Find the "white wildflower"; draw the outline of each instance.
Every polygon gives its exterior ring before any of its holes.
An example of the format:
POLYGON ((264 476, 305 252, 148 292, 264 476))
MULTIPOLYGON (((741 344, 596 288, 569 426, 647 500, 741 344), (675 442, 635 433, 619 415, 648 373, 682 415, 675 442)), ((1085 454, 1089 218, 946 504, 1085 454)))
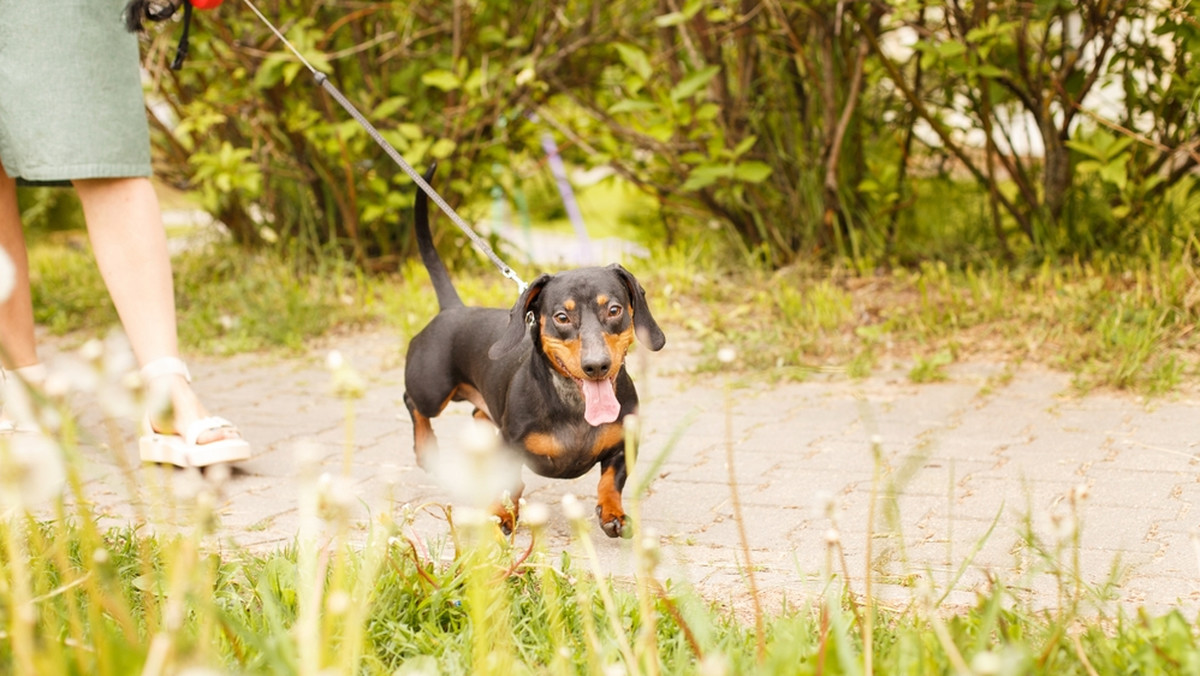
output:
POLYGON ((485 456, 497 450, 500 445, 496 427, 488 423, 473 420, 467 427, 463 437, 463 449, 473 456, 485 456))
POLYGON ((347 518, 358 499, 355 486, 352 478, 344 475, 332 475, 323 472, 319 477, 317 483, 319 514, 327 520, 334 521, 347 518))
POLYGON ((1053 535, 1060 542, 1065 541, 1073 537, 1076 531, 1076 522, 1073 517, 1055 513, 1050 516, 1053 535))
POLYGON ((48 374, 43 384, 42 388, 45 395, 52 398, 62 398, 69 394, 71 390, 72 384, 69 378, 56 371, 48 374))
POLYGON ((78 353, 80 357, 89 362, 96 362, 103 358, 104 354, 104 345, 99 339, 93 338, 84 343, 79 349, 78 353))
POLYGON ((360 373, 354 369, 349 367, 343 367, 333 372, 333 390, 336 396, 348 399, 357 399, 365 395, 366 386, 365 382, 360 373))
POLYGON ((326 368, 331 371, 335 371, 343 367, 345 363, 344 358, 340 352, 336 350, 331 350, 326 357, 326 368))
POLYGON ((326 360, 326 366, 332 376, 332 388, 335 395, 342 398, 351 399, 361 398, 365 393, 366 385, 363 377, 343 356, 339 351, 333 350, 328 353, 326 360))
POLYGON ((8 447, 0 455, 0 497, 3 501, 0 507, 7 515, 14 515, 23 510, 30 511, 42 508, 62 494, 66 483, 66 471, 61 449, 55 441, 40 434, 19 434, 0 441, 8 447))
POLYGON ((532 502, 522 508, 522 521, 534 528, 543 526, 549 521, 549 509, 544 503, 538 502, 532 502))
POLYGON ((996 653, 989 651, 983 651, 975 655, 971 661, 971 671, 980 676, 992 676, 1001 672, 1001 659, 996 653))
POLYGON ((661 551, 659 534, 653 528, 648 527, 643 530, 641 540, 641 549, 645 557, 650 569, 657 567, 661 560, 661 551))
POLYGON ((727 657, 720 653, 708 653, 698 666, 698 673, 702 676, 724 676, 729 673, 729 666, 727 657))
POLYGON ((641 427, 640 426, 641 422, 640 417, 636 414, 628 414, 622 421, 625 432, 626 438, 636 440, 640 438, 641 427))
POLYGON ((32 402, 25 384, 15 375, 11 373, 3 374, 2 382, 0 382, 0 403, 6 416, 18 425, 23 427, 30 426, 37 426, 33 422, 35 418, 32 402))
POLYGON ((568 493, 563 496, 562 501, 563 512, 570 521, 578 521, 585 518, 585 511, 583 505, 574 494, 568 493))
POLYGON ((349 594, 343 590, 337 590, 330 593, 326 600, 326 606, 328 611, 335 616, 344 614, 351 607, 351 598, 349 594))
POLYGON ((828 546, 829 545, 834 545, 840 543, 840 532, 835 528, 830 528, 825 533, 824 538, 828 546))
POLYGON ((474 422, 456 439, 447 439, 431 457, 430 471, 455 502, 482 509, 492 504, 498 496, 520 484, 521 464, 512 452, 503 452, 503 447, 494 427, 488 423, 474 422))

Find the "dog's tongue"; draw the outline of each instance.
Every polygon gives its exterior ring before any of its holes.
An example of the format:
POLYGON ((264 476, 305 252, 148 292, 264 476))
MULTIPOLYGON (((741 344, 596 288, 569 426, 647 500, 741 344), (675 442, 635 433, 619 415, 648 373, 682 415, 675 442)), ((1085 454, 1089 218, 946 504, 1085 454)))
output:
POLYGON ((610 380, 581 380, 582 388, 585 404, 585 419, 590 425, 595 426, 615 421, 618 417, 620 412, 620 405, 616 397, 613 385, 610 380))

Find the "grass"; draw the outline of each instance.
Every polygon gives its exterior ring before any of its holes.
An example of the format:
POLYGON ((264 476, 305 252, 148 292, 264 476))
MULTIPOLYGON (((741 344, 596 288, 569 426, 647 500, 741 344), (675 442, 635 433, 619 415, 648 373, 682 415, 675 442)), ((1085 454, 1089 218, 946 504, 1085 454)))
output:
MULTIPOLYGON (((0 661, 14 674, 580 674, 995 674, 1196 673, 1200 663, 1195 624, 1177 611, 1160 615, 1107 613, 1106 588, 1084 584, 1079 573, 1078 505, 1087 495, 1074 491, 1054 541, 1040 541, 1027 518, 1023 549, 1030 563, 1019 580, 994 579, 969 608, 944 607, 945 588, 918 575, 909 603, 887 605, 873 596, 871 583, 851 585, 837 524, 831 522, 824 569, 796 573, 827 580, 823 591, 765 611, 754 624, 698 596, 681 580, 664 585, 657 578, 658 544, 635 537, 633 580, 613 582, 593 565, 592 522, 580 504, 565 499, 562 508, 585 555, 579 559, 545 549, 544 522, 529 505, 519 537, 507 541, 475 505, 446 510, 448 557, 430 555, 438 544, 414 539, 406 524, 431 506, 373 505, 370 523, 354 523, 347 508, 358 496, 336 490, 337 481, 320 476, 315 461, 298 460, 300 528, 294 545, 269 552, 246 551, 224 540, 215 508, 222 476, 210 475, 193 496, 163 493, 162 502, 138 503, 130 526, 101 531, 88 502, 67 392, 38 398, 41 419, 54 425, 56 447, 32 452, 15 437, 0 440, 0 641, 0 661), (1049 575, 1058 590, 1056 603, 1035 605, 1022 591, 1029 577, 1049 575)), ((888 471, 880 464, 871 485, 878 516, 866 530, 867 546, 888 529, 890 499, 903 491, 905 471, 888 471)), ((640 497, 656 470, 634 466, 629 512, 637 519, 640 497)), ((157 473, 128 469, 130 485, 154 480, 157 473)), ((120 377, 97 362, 94 381, 120 377)), ((117 436, 111 450, 123 457, 117 436)))
MULTIPOLYGON (((346 289, 354 288, 354 279, 338 266, 336 273, 316 270, 301 275, 276 252, 249 254, 222 244, 187 252, 175 257, 176 301, 181 340, 189 349, 210 354, 231 354, 268 349, 300 350, 308 340, 339 327, 350 327, 375 320, 346 289)), ((36 322, 55 336, 73 336, 80 341, 116 326, 118 317, 83 237, 38 242, 29 248, 36 322)))
POLYGON ((911 380, 924 382, 945 377, 945 368, 955 362, 970 359, 1036 363, 1073 373, 1079 388, 1111 387, 1152 395, 1170 392, 1200 371, 1196 348, 1200 345, 1200 270, 1189 256, 1173 264, 1131 259, 1017 269, 994 266, 953 270, 935 264, 863 276, 836 270, 794 268, 773 272, 745 269, 736 273, 703 273, 690 269, 660 271, 645 284, 666 297, 665 316, 702 342, 706 369, 717 368, 716 355, 721 345, 738 345, 748 368, 780 378, 802 379, 814 373, 834 371, 862 377, 884 363, 907 363, 911 380))

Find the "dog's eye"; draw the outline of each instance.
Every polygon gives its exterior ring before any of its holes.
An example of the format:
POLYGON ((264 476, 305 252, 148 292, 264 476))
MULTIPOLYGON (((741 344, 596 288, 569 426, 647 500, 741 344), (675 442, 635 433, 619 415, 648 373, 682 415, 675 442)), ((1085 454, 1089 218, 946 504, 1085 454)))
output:
POLYGON ((566 325, 570 323, 570 319, 568 315, 564 312, 561 311, 554 314, 553 318, 556 324, 562 325, 566 325))
POLYGON ((621 316, 624 310, 623 306, 618 304, 614 304, 609 306, 608 310, 608 314, 609 318, 617 318, 621 316))

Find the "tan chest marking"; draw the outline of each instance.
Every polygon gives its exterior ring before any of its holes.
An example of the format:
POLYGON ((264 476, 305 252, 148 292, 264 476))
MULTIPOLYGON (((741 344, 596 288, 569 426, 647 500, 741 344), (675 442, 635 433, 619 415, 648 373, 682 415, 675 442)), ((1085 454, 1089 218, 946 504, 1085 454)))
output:
POLYGON ((533 454, 549 458, 558 458, 564 453, 564 447, 553 434, 535 432, 526 436, 523 442, 525 449, 529 452, 533 454))
MULTIPOLYGON (((523 441, 523 445, 528 452, 547 458, 559 458, 567 452, 567 447, 552 433, 533 432, 526 436, 523 441)), ((593 456, 597 456, 606 450, 622 442, 624 438, 624 431, 622 423, 609 423, 601 426, 596 430, 589 450, 593 456)))

